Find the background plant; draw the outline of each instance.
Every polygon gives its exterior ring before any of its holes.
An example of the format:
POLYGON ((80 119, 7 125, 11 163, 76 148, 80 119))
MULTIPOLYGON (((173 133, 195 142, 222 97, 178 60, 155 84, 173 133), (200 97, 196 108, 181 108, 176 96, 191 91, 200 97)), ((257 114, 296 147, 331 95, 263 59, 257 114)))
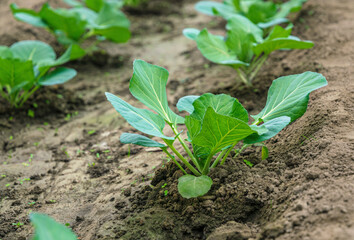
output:
POLYGON ((77 240, 77 238, 73 232, 70 229, 63 225, 55 221, 55 220, 48 216, 43 214, 33 213, 31 214, 30 215, 30 219, 35 229, 35 234, 32 240, 77 240))
POLYGON ((207 93, 200 96, 187 96, 180 99, 177 104, 177 108, 190 114, 184 118, 173 112, 168 106, 166 88, 169 72, 161 67, 149 64, 141 60, 135 60, 134 65, 134 71, 129 88, 133 96, 157 114, 149 110, 137 108, 110 93, 106 93, 107 98, 113 106, 127 121, 130 125, 145 134, 163 139, 164 144, 160 143, 142 135, 129 133, 123 133, 120 138, 121 143, 138 145, 148 147, 159 147, 169 156, 185 175, 179 178, 178 189, 181 195, 186 198, 202 196, 208 192, 212 184, 212 179, 207 176, 211 169, 225 162, 231 151, 239 142, 243 141, 242 149, 251 145, 260 143, 274 136, 291 122, 302 116, 306 110, 310 92, 326 85, 327 81, 321 74, 310 72, 284 77, 274 80, 269 92, 266 107, 258 114, 251 117, 255 120, 252 124, 248 124, 249 118, 247 111, 236 99, 224 94, 218 95, 207 93), (187 158, 174 147, 175 142, 179 142, 188 156, 187 158), (172 129, 174 136, 166 136, 163 130, 166 124, 172 129), (176 126, 184 123, 188 131, 186 135, 176 126), (188 147, 191 143, 192 150, 188 147))
POLYGON ((189 28, 183 30, 184 35, 188 38, 196 41, 198 48, 205 58, 215 63, 229 66, 235 69, 241 81, 251 87, 252 82, 271 53, 277 50, 304 49, 312 48, 314 44, 310 41, 302 41, 298 38, 291 35, 293 25, 290 25, 285 29, 280 26, 275 26, 269 34, 265 38, 263 30, 246 18, 239 15, 230 18, 226 27, 228 36, 224 37, 211 34, 207 29, 201 30, 189 28))
POLYGON ((307 0, 290 0, 286 2, 282 3, 274 3, 273 1, 253 0, 224 0, 223 3, 216 2, 210 1, 204 1, 198 2, 195 6, 196 10, 202 13, 213 16, 221 16, 225 19, 228 20, 236 15, 240 15, 244 16, 257 25, 261 28, 266 28, 283 23, 288 22, 287 16, 293 12, 297 12, 301 10, 302 6, 307 0))
POLYGON ((14 16, 17 20, 30 24, 37 27, 42 27, 55 35, 59 43, 67 47, 72 46, 72 52, 71 59, 75 59, 80 58, 87 54, 97 50, 98 43, 102 41, 107 40, 117 43, 124 43, 128 41, 131 35, 130 30, 130 22, 121 10, 119 9, 122 5, 122 1, 96 0, 77 1, 71 0, 66 2, 73 7, 69 9, 62 8, 54 9, 46 2, 38 13, 30 9, 21 9, 15 4, 11 4, 11 9, 14 16), (95 37, 95 42, 88 47, 84 47, 84 42, 91 37, 95 37))
POLYGON ((65 53, 61 57, 57 58, 53 49, 48 45, 39 41, 22 41, 14 44, 10 47, 4 46, 0 46, 0 95, 4 98, 14 107, 21 107, 33 93, 42 86, 46 86, 62 84, 76 76, 76 71, 72 69, 64 67, 57 67, 69 61, 72 47, 69 47, 65 53))

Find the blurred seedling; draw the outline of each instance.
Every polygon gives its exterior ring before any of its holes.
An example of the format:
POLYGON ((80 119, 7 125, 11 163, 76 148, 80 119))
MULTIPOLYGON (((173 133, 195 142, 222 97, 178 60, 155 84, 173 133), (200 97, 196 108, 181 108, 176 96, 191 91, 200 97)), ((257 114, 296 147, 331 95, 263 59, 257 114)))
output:
POLYGON ((12 223, 12 225, 16 227, 17 228, 18 228, 24 225, 24 223, 20 222, 16 222, 18 223, 12 223))

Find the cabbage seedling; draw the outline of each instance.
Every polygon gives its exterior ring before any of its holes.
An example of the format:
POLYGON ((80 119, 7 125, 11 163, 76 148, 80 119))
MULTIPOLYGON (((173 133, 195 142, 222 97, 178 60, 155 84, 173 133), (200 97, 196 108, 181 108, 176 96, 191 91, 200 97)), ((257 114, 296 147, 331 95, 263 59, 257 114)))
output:
POLYGON ((57 222, 49 216, 42 214, 35 213, 31 213, 30 215, 30 219, 35 229, 35 234, 32 240, 77 240, 77 238, 75 234, 67 227, 57 222))
POLYGON ((76 70, 64 67, 57 67, 69 61, 72 47, 69 47, 65 53, 60 57, 58 59, 53 49, 45 43, 38 41, 22 41, 14 44, 10 47, 4 46, 0 46, 0 95, 7 100, 12 106, 17 108, 23 105, 31 95, 42 86, 46 86, 62 84, 76 76, 76 70))
POLYGON ((283 23, 290 22, 287 18, 288 15, 293 12, 297 12, 301 10, 302 6, 307 0, 290 0, 286 2, 282 3, 273 3, 272 1, 254 0, 224 0, 223 3, 216 2, 212 1, 203 1, 199 2, 195 5, 195 9, 200 12, 212 16, 221 16, 225 19, 228 20, 236 15, 240 15, 246 17, 255 24, 257 24, 261 28, 267 28, 283 23))
POLYGON ((54 9, 46 2, 38 13, 29 9, 21 9, 15 4, 11 4, 11 9, 14 16, 17 20, 30 24, 37 27, 43 27, 56 36, 59 43, 65 46, 73 46, 71 60, 80 58, 89 53, 96 51, 98 43, 104 40, 108 40, 117 43, 124 43, 128 41, 131 35, 130 30, 130 22, 124 14, 119 9, 120 6, 119 1, 108 1, 86 0, 85 3, 77 1, 66 1, 75 7, 68 9, 54 9), (88 38, 96 36, 95 42, 90 46, 84 49, 83 44, 88 38))
POLYGON ((254 120, 252 124, 248 124, 249 120, 248 113, 238 100, 228 95, 223 94, 217 95, 207 93, 200 96, 187 96, 180 99, 177 104, 177 109, 190 113, 184 118, 171 111, 167 101, 166 86, 169 74, 167 70, 158 66, 152 65, 140 60, 136 60, 133 67, 134 71, 129 88, 133 96, 153 111, 134 107, 120 98, 110 93, 106 93, 107 98, 113 106, 127 121, 130 125, 144 134, 162 139, 163 143, 158 142, 142 135, 130 133, 123 133, 120 138, 121 143, 134 144, 147 147, 158 147, 169 156, 185 175, 179 178, 178 189, 181 195, 186 198, 191 198, 205 195, 210 189, 212 185, 212 179, 207 176, 210 170, 220 164, 224 164, 232 149, 241 141, 248 146, 254 144, 258 144, 274 136, 290 123, 303 115, 306 110, 310 92, 327 85, 327 81, 320 73, 306 72, 301 74, 282 77, 275 80, 269 90, 266 106, 259 114, 252 116, 254 120), (163 132, 166 124, 172 129, 174 136, 169 136, 163 132), (186 135, 177 127, 184 124, 188 130, 186 135), (185 153, 180 152, 174 145, 180 143, 185 153))
POLYGON ((235 69, 241 81, 247 85, 252 87, 252 82, 271 53, 277 50, 304 49, 312 48, 314 44, 310 41, 302 41, 298 38, 291 35, 292 29, 292 24, 285 29, 280 26, 275 26, 266 38, 263 38, 263 30, 246 18, 237 14, 229 20, 227 26, 227 36, 225 37, 211 34, 207 29, 201 30, 189 28, 183 30, 184 35, 188 38, 196 41, 198 48, 205 58, 215 63, 229 66, 235 69))

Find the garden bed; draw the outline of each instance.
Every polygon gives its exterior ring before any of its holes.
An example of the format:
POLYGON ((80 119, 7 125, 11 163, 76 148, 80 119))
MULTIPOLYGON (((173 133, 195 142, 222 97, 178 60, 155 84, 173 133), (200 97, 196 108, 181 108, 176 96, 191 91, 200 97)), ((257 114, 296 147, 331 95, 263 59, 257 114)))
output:
MULTIPOLYGON (((349 0, 336 1, 326 0, 309 0, 296 20, 295 36, 314 41, 314 49, 273 53, 259 76, 254 80, 255 90, 240 87, 235 81, 236 77, 234 70, 213 64, 203 58, 193 42, 181 35, 185 27, 207 28, 216 33, 223 33, 223 21, 196 13, 193 7, 195 1, 184 1, 179 7, 166 3, 169 15, 158 11, 159 1, 146 11, 126 9, 132 22, 133 37, 128 44, 105 43, 101 45, 109 54, 97 55, 70 64, 78 71, 78 77, 62 86, 47 88, 37 92, 20 111, 9 110, 0 99, 0 240, 26 239, 33 231, 28 219, 29 211, 45 213, 70 226, 82 240, 117 239, 335 239, 347 240, 354 237, 354 207, 352 203, 354 192, 354 132, 352 128, 354 121, 354 61, 353 2, 349 0), (188 200, 181 198, 177 191, 177 179, 181 173, 169 162, 162 151, 147 150, 141 147, 122 145, 119 141, 120 133, 134 130, 115 111, 103 95, 106 90, 133 102, 128 90, 128 83, 132 73, 132 62, 135 58, 168 68, 170 75, 167 87, 169 104, 174 106, 179 98, 186 95, 200 95, 205 92, 226 93, 237 98, 251 114, 259 113, 265 103, 267 90, 273 80, 280 76, 312 71, 323 73, 330 85, 311 94, 308 109, 304 116, 284 129, 280 134, 266 142, 271 157, 261 162, 259 149, 246 150, 239 158, 212 172, 214 184, 206 196, 188 200), (244 163, 244 158, 255 165, 250 167, 244 163), (34 117, 27 116, 29 110, 34 111, 34 117), (25 224, 19 227, 12 224, 19 222, 25 224)), ((60 48, 46 31, 14 21, 7 6, 12 2, 38 8, 44 0, 15 1, 5 0, 0 6, 0 45, 10 45, 18 40, 38 39, 60 48)), ((52 6, 58 6, 58 1, 51 0, 52 6)))

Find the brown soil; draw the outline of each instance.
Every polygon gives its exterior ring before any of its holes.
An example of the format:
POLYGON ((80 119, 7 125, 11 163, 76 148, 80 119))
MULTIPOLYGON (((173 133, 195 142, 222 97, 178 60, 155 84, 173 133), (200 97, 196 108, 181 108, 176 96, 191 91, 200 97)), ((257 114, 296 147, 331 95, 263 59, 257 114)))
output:
MULTIPOLYGON (((193 9, 194 0, 178 4, 157 0, 142 9, 126 9, 132 22, 133 37, 128 44, 119 45, 104 43, 101 48, 107 51, 72 64, 80 72, 76 78, 63 86, 42 89, 35 94, 23 109, 12 111, 0 99, 0 240, 27 239, 34 232, 27 218, 30 211, 46 213, 63 223, 68 223, 82 240, 125 239, 220 239, 343 240, 354 239, 354 132, 352 127, 354 122, 354 57, 354 1, 310 0, 296 20, 294 35, 314 41, 317 45, 311 50, 274 53, 255 82, 255 92, 235 84, 236 73, 231 69, 212 64, 203 58, 192 41, 184 38, 181 33, 184 27, 208 28, 215 32, 223 32, 223 22, 197 13, 193 9), (169 163, 162 152, 119 144, 119 135, 125 131, 134 131, 114 110, 104 97, 104 92, 108 91, 121 96, 128 101, 134 101, 128 91, 133 59, 141 59, 166 67, 170 73, 168 88, 170 104, 174 105, 184 95, 199 95, 206 92, 227 93, 238 98, 252 114, 257 113, 264 105, 268 88, 272 80, 280 76, 307 71, 318 71, 326 76, 330 86, 312 93, 308 109, 305 115, 282 131, 278 136, 267 142, 270 153, 269 159, 260 162, 260 148, 247 149, 237 160, 213 171, 214 184, 207 196, 191 200, 181 199, 176 190, 177 178, 181 173, 169 163), (251 168, 242 162, 244 158, 256 164, 251 168), (29 108, 35 112, 34 119, 26 115, 29 108), (165 4, 166 11, 161 11, 161 3, 165 4), (18 222, 25 223, 20 227, 13 226, 18 222)), ((37 29, 13 20, 7 5, 14 1, 21 6, 39 9, 44 0, 3 0, 0 4, 0 45, 9 45, 19 40, 36 39, 48 42, 60 50, 54 39, 42 29, 37 29)), ((64 6, 58 1, 50 0, 52 6, 64 6)))

